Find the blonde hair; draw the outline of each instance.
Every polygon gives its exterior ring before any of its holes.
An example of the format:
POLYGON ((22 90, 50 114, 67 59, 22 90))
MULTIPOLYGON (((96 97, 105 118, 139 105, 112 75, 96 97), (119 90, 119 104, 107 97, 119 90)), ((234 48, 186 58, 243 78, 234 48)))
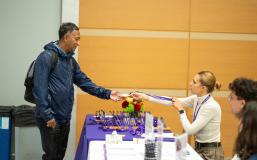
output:
POLYGON ((207 87, 207 89, 208 93, 209 93, 213 92, 215 88, 219 90, 221 87, 221 83, 217 81, 216 82, 216 78, 212 72, 208 71, 201 71, 197 73, 199 76, 199 81, 201 84, 202 85, 207 87))

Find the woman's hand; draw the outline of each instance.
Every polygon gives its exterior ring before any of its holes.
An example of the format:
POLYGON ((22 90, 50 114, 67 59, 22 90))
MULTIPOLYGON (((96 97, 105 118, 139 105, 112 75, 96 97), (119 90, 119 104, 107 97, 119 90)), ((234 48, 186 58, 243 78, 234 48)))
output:
POLYGON ((143 93, 139 92, 133 92, 129 94, 136 100, 144 99, 145 100, 149 100, 149 96, 143 93))
POLYGON ((173 97, 172 98, 173 105, 178 111, 183 110, 184 110, 184 107, 183 107, 178 99, 179 98, 173 97))

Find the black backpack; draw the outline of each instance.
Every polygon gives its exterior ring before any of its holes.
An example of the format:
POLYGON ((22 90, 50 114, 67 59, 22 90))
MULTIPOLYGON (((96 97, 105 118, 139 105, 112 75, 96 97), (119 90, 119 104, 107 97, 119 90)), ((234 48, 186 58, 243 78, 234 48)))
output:
MULTIPOLYGON (((25 90, 24 99, 29 102, 35 104, 35 98, 34 98, 32 90, 34 85, 34 71, 35 59, 31 64, 27 72, 26 78, 25 79, 24 86, 26 87, 25 90)), ((58 60, 58 56, 56 52, 50 51, 52 54, 51 61, 51 65, 50 74, 52 73, 56 65, 58 60)), ((74 69, 75 64, 75 60, 72 56, 72 63, 74 69)))

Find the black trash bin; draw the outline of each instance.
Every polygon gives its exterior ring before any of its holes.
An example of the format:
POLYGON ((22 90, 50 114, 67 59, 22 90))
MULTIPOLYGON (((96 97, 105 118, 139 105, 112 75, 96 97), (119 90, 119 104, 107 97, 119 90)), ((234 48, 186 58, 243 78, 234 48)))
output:
POLYGON ((35 106, 24 105, 20 105, 20 106, 15 107, 13 111, 13 114, 15 127, 19 127, 32 126, 36 126, 35 113, 35 106))
POLYGON ((35 106, 23 105, 21 105, 14 108, 13 112, 14 122, 15 130, 14 128, 15 140, 15 160, 23 160, 34 159, 32 160, 42 159, 42 153, 43 153, 41 145, 41 139, 39 130, 36 125, 35 114, 35 106))
POLYGON ((10 160, 11 158, 11 146, 12 128, 12 124, 13 118, 12 114, 14 106, 0 106, 0 159, 3 160, 10 160))

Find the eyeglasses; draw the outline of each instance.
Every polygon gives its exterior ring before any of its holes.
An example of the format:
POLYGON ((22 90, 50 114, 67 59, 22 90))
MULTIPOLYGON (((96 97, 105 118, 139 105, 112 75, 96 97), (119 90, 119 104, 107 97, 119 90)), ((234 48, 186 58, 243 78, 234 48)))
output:
POLYGON ((228 101, 235 100, 240 100, 242 99, 236 96, 237 95, 234 96, 230 93, 227 98, 228 98, 228 101))
POLYGON ((227 99, 229 100, 227 101, 231 101, 232 99, 232 95, 228 95, 227 99))

